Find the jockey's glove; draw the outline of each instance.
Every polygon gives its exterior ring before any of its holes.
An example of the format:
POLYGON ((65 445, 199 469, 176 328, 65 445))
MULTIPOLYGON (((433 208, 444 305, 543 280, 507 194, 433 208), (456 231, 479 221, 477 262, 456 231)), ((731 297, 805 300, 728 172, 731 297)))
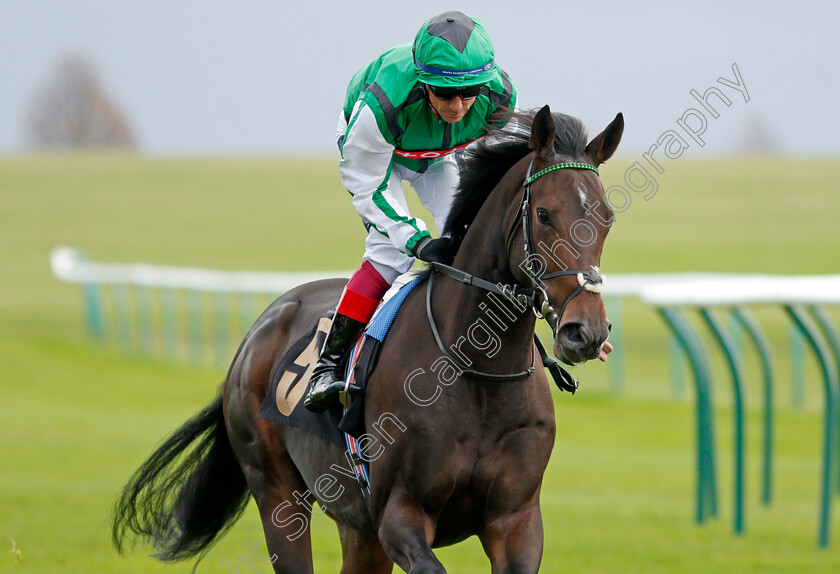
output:
POLYGON ((436 239, 426 236, 416 243, 413 249, 413 255, 420 260, 427 262, 436 262, 449 265, 453 262, 455 248, 453 239, 446 237, 436 239))

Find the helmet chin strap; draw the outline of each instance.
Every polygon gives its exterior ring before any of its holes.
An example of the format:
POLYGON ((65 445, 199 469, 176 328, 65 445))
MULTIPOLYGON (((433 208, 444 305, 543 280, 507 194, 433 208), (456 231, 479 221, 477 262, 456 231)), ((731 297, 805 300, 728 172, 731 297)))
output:
POLYGON ((427 84, 423 84, 424 91, 427 103, 431 109, 433 114, 436 119, 442 119, 439 112, 432 102, 430 95, 429 96, 430 91, 427 84))

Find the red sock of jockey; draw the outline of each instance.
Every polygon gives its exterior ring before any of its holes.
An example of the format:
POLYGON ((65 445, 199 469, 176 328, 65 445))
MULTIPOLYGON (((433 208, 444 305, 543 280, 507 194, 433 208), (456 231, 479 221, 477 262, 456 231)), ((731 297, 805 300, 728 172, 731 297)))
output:
POLYGON ((385 293, 389 289, 390 285, 387 281, 375 268, 369 261, 364 261, 361 267, 353 274, 344 291, 338 305, 337 312, 350 318, 366 324, 373 314, 385 293))

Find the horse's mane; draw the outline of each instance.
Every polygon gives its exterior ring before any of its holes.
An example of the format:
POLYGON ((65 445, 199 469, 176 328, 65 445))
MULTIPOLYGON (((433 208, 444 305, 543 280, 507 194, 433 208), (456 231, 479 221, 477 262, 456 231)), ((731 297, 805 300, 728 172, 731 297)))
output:
MULTIPOLYGON (((460 173, 460 184, 455 196, 442 233, 452 238, 458 247, 486 199, 508 171, 520 160, 530 152, 529 144, 532 122, 537 110, 531 112, 512 114, 511 119, 503 128, 492 129, 489 136, 467 150, 459 161, 460 173)), ((552 113, 555 124, 554 148, 556 153, 570 157, 571 161, 590 161, 583 158, 588 139, 586 128, 579 119, 560 113, 552 113)))

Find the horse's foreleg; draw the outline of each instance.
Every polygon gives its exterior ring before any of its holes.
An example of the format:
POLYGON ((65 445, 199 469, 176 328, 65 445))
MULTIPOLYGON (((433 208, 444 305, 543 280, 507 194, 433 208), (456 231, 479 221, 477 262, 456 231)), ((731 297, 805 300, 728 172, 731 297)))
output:
POLYGON ((337 523, 341 541, 343 566, 340 574, 390 574, 393 569, 393 562, 384 551, 377 537, 337 523))
POLYGON ((410 574, 445 574, 446 570, 434 554, 430 545, 434 537, 436 528, 430 517, 424 512, 411 497, 401 492, 393 492, 385 506, 378 532, 380 542, 390 558, 401 568, 410 574))
POLYGON ((539 504, 535 501, 513 513, 497 518, 489 523, 479 537, 492 566, 492 574, 532 574, 538 572, 543 552, 543 528, 539 504))

